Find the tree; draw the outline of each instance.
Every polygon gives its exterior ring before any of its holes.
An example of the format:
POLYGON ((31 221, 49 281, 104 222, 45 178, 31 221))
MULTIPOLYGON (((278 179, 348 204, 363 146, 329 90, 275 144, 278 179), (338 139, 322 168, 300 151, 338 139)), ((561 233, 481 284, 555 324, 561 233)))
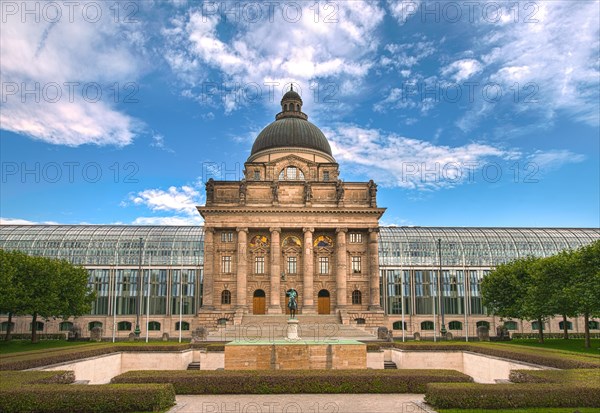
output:
POLYGON ((16 290, 15 294, 8 288, 2 287, 2 293, 5 288, 10 297, 10 301, 2 299, 2 310, 15 314, 30 314, 32 318, 31 328, 32 332, 32 342, 37 342, 37 325, 38 317, 46 318, 57 317, 66 319, 72 316, 78 316, 89 312, 91 308, 91 302, 95 299, 95 295, 88 286, 88 273, 85 268, 75 266, 65 260, 59 260, 42 257, 28 256, 20 252, 5 252, 3 256, 2 281, 6 278, 16 290))
POLYGON ((8 319, 5 340, 10 341, 12 337, 12 319, 14 315, 23 314, 24 304, 23 298, 24 293, 24 289, 20 282, 19 274, 28 261, 30 257, 19 251, 5 251, 0 249, 0 298, 0 312, 8 314, 8 319))
POLYGON ((584 316, 585 345, 586 349, 591 347, 589 327, 589 320, 591 316, 600 316, 600 240, 579 249, 573 253, 573 262, 574 272, 570 287, 566 289, 566 293, 571 301, 573 301, 578 313, 584 316))

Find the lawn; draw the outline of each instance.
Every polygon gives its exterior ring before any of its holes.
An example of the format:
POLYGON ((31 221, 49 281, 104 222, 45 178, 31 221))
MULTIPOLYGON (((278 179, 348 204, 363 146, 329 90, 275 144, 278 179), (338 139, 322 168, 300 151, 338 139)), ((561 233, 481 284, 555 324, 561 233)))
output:
POLYGON ((523 408, 519 409, 502 409, 496 410, 474 409, 440 409, 436 412, 443 413, 477 413, 481 412, 492 413, 490 412, 497 413, 572 413, 576 412, 583 413, 600 413, 600 408, 523 408))
POLYGON ((2 340, 0 343, 0 354, 4 354, 24 352, 39 350, 44 350, 67 347, 79 347, 92 344, 98 344, 88 341, 83 341, 71 342, 63 340, 41 340, 37 343, 33 343, 29 340, 12 340, 8 342, 2 340))
POLYGON ((590 354, 600 355, 600 339, 591 339, 591 348, 586 349, 584 339, 570 339, 566 340, 562 339, 545 339, 544 343, 540 343, 536 340, 532 339, 514 339, 509 342, 502 342, 505 344, 543 348, 590 354))

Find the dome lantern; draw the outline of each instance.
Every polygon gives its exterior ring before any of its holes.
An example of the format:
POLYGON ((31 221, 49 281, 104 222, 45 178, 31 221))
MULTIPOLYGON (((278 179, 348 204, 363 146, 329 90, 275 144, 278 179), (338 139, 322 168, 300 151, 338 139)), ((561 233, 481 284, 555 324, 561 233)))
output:
POLYGON ((291 85, 289 91, 284 94, 281 100, 281 112, 276 115, 276 120, 293 117, 302 119, 307 120, 308 116, 302 112, 302 108, 303 102, 300 95, 295 91, 293 89, 293 85, 291 85))

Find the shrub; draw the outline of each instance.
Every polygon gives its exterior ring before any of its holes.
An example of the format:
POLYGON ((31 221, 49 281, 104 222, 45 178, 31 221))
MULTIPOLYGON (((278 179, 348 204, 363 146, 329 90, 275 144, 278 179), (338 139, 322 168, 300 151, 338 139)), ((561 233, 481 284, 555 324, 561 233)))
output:
POLYGON ((598 398, 599 386, 578 386, 572 383, 563 384, 547 383, 537 384, 533 383, 515 384, 467 384, 445 383, 432 383, 427 385, 425 401, 436 408, 484 409, 542 407, 546 408, 555 407, 600 407, 600 398, 598 398))
POLYGON ((113 378, 111 383, 172 383, 177 394, 253 394, 318 393, 424 393, 426 383, 439 382, 471 382, 472 378, 454 370, 303 370, 274 370, 263 371, 131 371, 113 378))
POLYGON ((67 412, 84 413, 108 412, 110 413, 164 410, 174 404, 175 396, 173 386, 169 384, 129 385, 101 385, 81 386, 65 385, 74 381, 73 372, 57 371, 48 372, 32 371, 26 372, 0 372, 0 411, 8 413, 17 412, 29 412, 42 413, 63 411, 67 412))
MULTIPOLYGON (((538 339, 538 332, 534 332, 530 333, 511 333, 511 338, 516 339, 538 339)), ((544 339, 563 339, 563 332, 559 333, 544 333, 544 339)), ((581 339, 585 338, 585 333, 573 333, 569 332, 569 337, 573 339, 581 339)), ((600 338, 600 333, 590 333, 590 337, 596 339, 600 338)))
POLYGON ((600 369, 574 369, 570 370, 512 370, 510 374, 510 381, 516 383, 573 383, 579 385, 583 385, 600 386, 600 369))

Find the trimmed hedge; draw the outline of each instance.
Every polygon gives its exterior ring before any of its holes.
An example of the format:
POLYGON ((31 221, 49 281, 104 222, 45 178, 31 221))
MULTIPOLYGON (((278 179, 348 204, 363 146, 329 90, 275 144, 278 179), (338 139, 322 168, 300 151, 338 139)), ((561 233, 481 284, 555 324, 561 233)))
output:
MULTIPOLYGON (((38 340, 67 340, 67 331, 62 333, 38 333, 37 336, 38 340)), ((11 340, 31 340, 32 334, 30 333, 11 333, 11 340)), ((5 341, 5 332, 0 337, 0 341, 5 341)))
POLYGON ((496 384, 490 385, 478 384, 433 383, 427 385, 425 401, 436 408, 485 409, 539 407, 549 408, 554 407, 600 407, 600 386, 579 386, 574 383, 560 384, 556 383, 526 384, 496 384))
POLYGON ((106 412, 110 413, 152 411, 164 410, 175 403, 175 394, 172 384, 126 385, 67 385, 73 382, 74 376, 72 372, 56 371, 49 372, 29 371, 27 372, 0 372, 0 411, 8 413, 19 412, 44 413, 54 412, 95 413, 106 412))
POLYGON ((579 385, 583 385, 600 386, 600 369, 575 369, 571 370, 512 370, 509 377, 511 382, 518 383, 575 383, 579 385))
MULTIPOLYGON (((511 338, 516 339, 538 339, 538 332, 534 332, 530 333, 511 333, 511 338)), ((564 337, 563 332, 558 333, 544 333, 544 339, 561 339, 564 337)), ((581 339, 585 338, 585 333, 573 333, 569 332, 569 338, 576 339, 581 339)), ((595 333, 590 333, 590 338, 596 339, 600 338, 600 333, 593 332, 595 333)))
POLYGON ((266 371, 131 371, 113 378, 111 383, 172 383, 177 394, 273 394, 324 393, 424 393, 426 384, 436 382, 457 382, 468 383, 473 381, 471 377, 453 370, 301 370, 270 370, 266 371))

